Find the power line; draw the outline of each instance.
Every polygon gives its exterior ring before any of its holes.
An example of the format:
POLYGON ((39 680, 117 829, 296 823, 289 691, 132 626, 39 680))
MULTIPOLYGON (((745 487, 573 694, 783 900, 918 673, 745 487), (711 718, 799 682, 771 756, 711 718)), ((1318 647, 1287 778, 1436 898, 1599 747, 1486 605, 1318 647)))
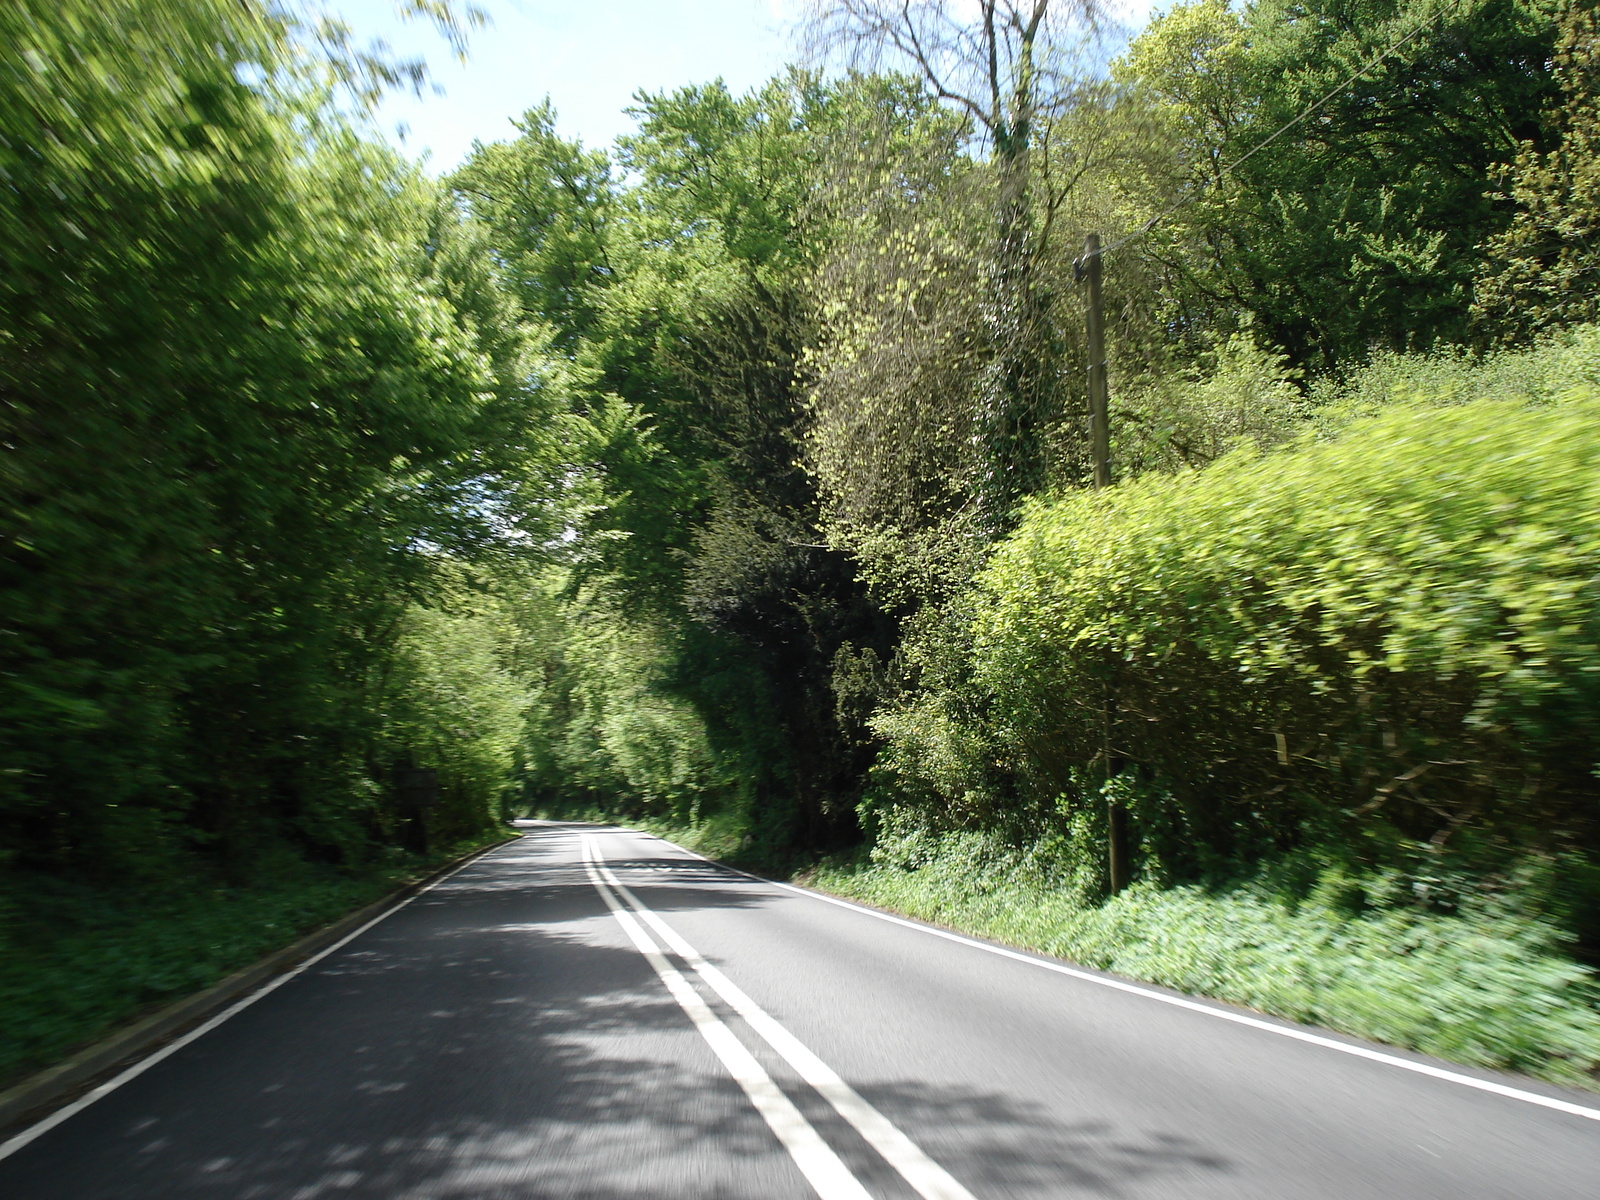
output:
MULTIPOLYGON (((1221 167, 1217 172, 1218 176, 1229 174, 1271 144, 1288 131, 1313 115, 1332 100, 1341 95, 1356 81, 1365 77, 1375 68, 1429 27, 1461 7, 1463 0, 1453 0, 1450 5, 1417 24, 1413 29, 1374 56, 1332 90, 1297 114, 1244 154, 1221 167)), ((1149 232, 1165 218, 1199 200, 1211 180, 1203 180, 1196 193, 1177 201, 1151 218, 1134 231, 1102 248, 1098 253, 1103 256, 1124 246, 1149 232)))

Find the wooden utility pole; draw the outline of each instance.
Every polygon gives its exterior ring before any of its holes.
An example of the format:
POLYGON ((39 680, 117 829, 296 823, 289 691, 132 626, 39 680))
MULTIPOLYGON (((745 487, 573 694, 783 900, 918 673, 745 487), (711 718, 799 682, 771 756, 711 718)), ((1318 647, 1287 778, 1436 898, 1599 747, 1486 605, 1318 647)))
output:
POLYGON ((1094 484, 1097 489, 1111 484, 1109 432, 1109 394, 1105 345, 1102 294, 1102 263, 1099 234, 1087 234, 1083 255, 1080 261, 1080 273, 1088 284, 1087 313, 1088 398, 1091 433, 1091 448, 1094 484))
MULTIPOLYGON (((1109 487, 1111 483, 1109 431, 1109 391, 1104 331, 1101 246, 1099 234, 1089 233, 1086 238, 1083 254, 1076 266, 1077 277, 1087 281, 1087 382, 1094 486, 1098 489, 1109 487)), ((1108 873, 1111 892, 1121 892, 1130 882, 1128 813, 1123 806, 1108 799, 1108 873)), ((1112 733, 1116 708, 1115 694, 1108 682, 1104 710, 1104 752, 1108 783, 1117 771, 1112 745, 1112 733)))

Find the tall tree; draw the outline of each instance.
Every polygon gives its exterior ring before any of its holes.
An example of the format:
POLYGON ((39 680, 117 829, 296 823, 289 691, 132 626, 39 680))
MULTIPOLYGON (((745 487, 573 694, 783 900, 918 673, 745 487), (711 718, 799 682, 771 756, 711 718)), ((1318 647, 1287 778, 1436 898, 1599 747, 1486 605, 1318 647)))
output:
POLYGON ((890 0, 822 0, 814 8, 809 31, 813 52, 822 58, 841 58, 854 68, 907 70, 934 96, 970 121, 988 150, 995 181, 993 196, 994 241, 983 279, 994 358, 978 400, 977 434, 986 455, 977 485, 984 524, 992 536, 1007 528, 1019 498, 1043 488, 1046 480, 1045 431, 1056 406, 1048 295, 1035 276, 1038 241, 1031 160, 1042 120, 1061 112, 1079 87, 1065 69, 1068 24, 1093 10, 1052 0, 981 0, 973 10, 940 0, 895 3, 890 0))
POLYGON ((1187 202, 1131 252, 1144 254, 1170 274, 1170 322, 1177 335, 1201 345, 1233 332, 1248 313, 1257 337, 1286 351, 1295 365, 1316 374, 1355 366, 1375 348, 1407 350, 1471 340, 1468 311, 1483 241, 1506 227, 1512 206, 1496 196, 1491 177, 1528 141, 1543 142, 1539 121, 1554 88, 1547 67, 1554 32, 1547 10, 1536 0, 1478 0, 1446 6, 1427 0, 1265 0, 1241 9, 1220 0, 1177 6, 1150 23, 1115 69, 1169 122, 1188 176, 1167 199, 1187 202))
POLYGON ((557 346, 568 350, 594 329, 602 294, 614 276, 609 261, 609 226, 616 192, 607 155, 562 138, 555 131, 555 112, 548 99, 513 123, 520 135, 506 142, 476 143, 468 161, 450 177, 450 187, 467 202, 476 219, 495 232, 496 249, 529 317, 549 323, 557 346))
MULTIPOLYGON (((650 686, 624 681, 552 694, 569 713, 537 736, 542 745, 565 746, 589 714, 635 712, 639 721, 609 720, 606 728, 650 738, 651 713, 677 713, 688 698, 701 723, 701 738, 726 756, 715 777, 736 761, 766 832, 792 845, 835 845, 852 830, 861 740, 842 731, 829 683, 840 646, 882 639, 881 623, 844 556, 820 543, 813 481, 798 464, 804 409, 795 364, 812 328, 806 266, 813 253, 807 201, 818 149, 833 118, 834 97, 810 75, 794 73, 742 97, 718 83, 637 97, 638 133, 620 140, 616 155, 629 183, 576 204, 563 225, 599 228, 608 268, 602 280, 586 275, 587 310, 549 313, 569 362, 589 507, 576 524, 569 614, 575 623, 630 621, 633 646, 656 647, 650 686)), ((547 279, 582 260, 582 247, 547 220, 526 220, 553 188, 582 151, 553 143, 550 124, 527 122, 516 142, 479 149, 453 182, 466 204, 517 252, 501 255, 511 276, 547 279)), ((660 804, 673 788, 649 775, 668 760, 614 735, 597 746, 635 802, 660 804)), ((586 654, 587 635, 571 643, 574 655, 586 654)))
MULTIPOLYGON (((256 8, 218 0, 131 0, 126 5, 27 1, 0 11, 0 256, 0 425, 8 453, 0 477, 0 825, 7 848, 36 863, 132 869, 200 841, 241 870, 266 847, 286 841, 313 855, 360 855, 383 825, 384 767, 371 753, 380 719, 373 684, 396 663, 405 612, 437 595, 442 577, 547 540, 551 468, 535 342, 487 280, 474 277, 466 234, 422 175, 348 128, 287 26, 256 8)), ((481 823, 493 798, 474 795, 481 823)))
POLYGON ((1509 194, 1519 208, 1509 228, 1488 243, 1484 276, 1479 280, 1476 306, 1485 323, 1503 336, 1521 336, 1554 326, 1595 320, 1600 314, 1600 8, 1585 0, 1568 0, 1561 13, 1552 64, 1561 99, 1548 113, 1548 136, 1559 140, 1544 153, 1536 140, 1524 141, 1509 175, 1509 194))

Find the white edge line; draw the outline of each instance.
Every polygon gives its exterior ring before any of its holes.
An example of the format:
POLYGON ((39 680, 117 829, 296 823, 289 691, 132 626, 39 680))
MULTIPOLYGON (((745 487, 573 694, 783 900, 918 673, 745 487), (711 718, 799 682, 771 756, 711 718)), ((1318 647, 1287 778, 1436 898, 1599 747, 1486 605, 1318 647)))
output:
POLYGON ((667 959, 662 951, 599 874, 604 861, 591 835, 580 833, 583 864, 591 882, 616 920, 760 1115, 822 1200, 873 1200, 867 1190, 722 1019, 706 1003, 700 994, 667 959))
MULTIPOLYGON (((718 862, 662 838, 656 838, 700 860, 753 881, 847 909, 943 939, 1100 986, 1143 997, 1219 1019, 1456 1084, 1600 1122, 1600 1110, 1407 1059, 1359 1045, 1353 1045, 1290 1026, 1281 1025, 1112 978, 997 945, 811 889, 763 878, 718 862)), ((628 832, 655 837, 642 831, 619 827, 628 832)))
POLYGON ((310 957, 292 969, 275 977, 251 993, 180 1037, 160 1048, 70 1104, 56 1111, 0 1144, 0 1161, 6 1158, 222 1024, 243 1010, 343 947, 365 932, 492 852, 497 846, 479 853, 310 957))

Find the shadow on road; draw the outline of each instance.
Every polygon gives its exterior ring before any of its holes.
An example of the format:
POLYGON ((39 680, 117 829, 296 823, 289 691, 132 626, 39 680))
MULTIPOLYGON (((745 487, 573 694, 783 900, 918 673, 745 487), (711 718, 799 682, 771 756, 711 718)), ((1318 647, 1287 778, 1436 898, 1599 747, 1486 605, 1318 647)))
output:
MULTIPOLYGON (((785 1153, 603 906, 572 852, 570 830, 546 825, 452 877, 308 972, 0 1165, 0 1193, 12 1199, 316 1200, 349 1197, 391 1200, 613 1200, 704 1200, 811 1195, 785 1153)), ((909 1076, 861 1088, 884 1113, 909 1129, 948 1130, 958 1151, 943 1162, 981 1196, 1125 1195, 1154 1176, 1225 1172, 1225 1162, 1175 1137, 1141 1136, 1093 1122, 1066 1124, 1003 1095, 943 1089, 909 1076)), ((758 907, 765 898, 719 868, 697 860, 645 858, 610 862, 618 872, 657 872, 673 886, 651 897, 663 907, 758 907)), ((888 1197, 913 1194, 809 1094, 802 1106, 875 1191, 888 1197)))

